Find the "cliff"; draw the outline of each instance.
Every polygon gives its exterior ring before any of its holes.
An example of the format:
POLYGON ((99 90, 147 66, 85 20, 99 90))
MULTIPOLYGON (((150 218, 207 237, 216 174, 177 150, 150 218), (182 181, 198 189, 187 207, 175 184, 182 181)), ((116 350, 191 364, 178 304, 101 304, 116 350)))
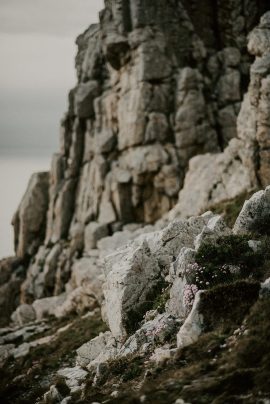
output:
MULTIPOLYGON (((27 357, 39 361, 39 346, 58 350, 62 331, 73 354, 66 363, 61 355, 57 373, 64 381, 65 395, 53 381, 55 369, 47 374, 51 389, 44 397, 45 402, 74 402, 85 399, 95 400, 96 389, 102 384, 108 390, 103 399, 115 392, 109 402, 121 402, 108 380, 112 375, 117 385, 128 367, 136 367, 129 380, 136 379, 136 387, 123 384, 126 392, 139 388, 145 382, 141 395, 132 397, 138 403, 146 393, 148 402, 166 402, 146 375, 154 369, 145 364, 172 362, 162 373, 165 381, 174 372, 174 380, 180 375, 186 383, 177 387, 169 402, 188 400, 189 373, 197 360, 200 364, 195 373, 201 384, 205 364, 196 350, 206 335, 210 336, 206 342, 217 354, 216 362, 221 365, 224 360, 217 342, 217 333, 225 346, 238 328, 245 331, 247 321, 254 332, 254 313, 269 297, 268 266, 268 227, 270 216, 269 188, 254 195, 242 208, 243 202, 256 191, 270 184, 270 102, 269 98, 270 68, 270 16, 267 1, 222 1, 108 0, 100 14, 100 23, 91 26, 77 38, 78 52, 76 58, 77 86, 69 92, 69 107, 61 123, 59 152, 53 155, 50 173, 34 173, 13 220, 16 257, 0 262, 1 285, 2 325, 8 325, 10 314, 14 327, 0 330, 0 356, 4 366, 8 360, 9 372, 15 380, 14 367, 23 373, 26 365, 15 361, 27 357), (99 331, 104 331, 98 312, 110 329, 98 336, 99 331), (184 356, 189 367, 185 373, 179 364, 184 356), (73 325, 82 330, 82 335, 68 331, 73 325), (97 328, 91 333, 83 326, 84 322, 97 328), (147 388, 155 399, 147 397, 147 388)), ((267 387, 253 375, 247 391, 227 393, 224 403, 251 392, 250 402, 261 402, 254 385, 263 390, 263 399, 269 398, 267 387)), ((190 402, 210 402, 215 396, 222 400, 221 391, 203 393, 201 385, 197 389, 192 385, 190 402)), ((261 372, 268 377, 268 371, 258 359, 261 372)), ((238 349, 233 345, 235 365, 238 359, 238 349)), ((227 385, 235 387, 237 375, 233 373, 233 381, 227 385)), ((222 376, 213 368, 215 382, 222 376)), ((228 376, 233 369, 226 369, 223 383, 228 376)), ((239 381, 249 367, 245 365, 239 381)), ((268 329, 263 334, 266 342, 268 329)))

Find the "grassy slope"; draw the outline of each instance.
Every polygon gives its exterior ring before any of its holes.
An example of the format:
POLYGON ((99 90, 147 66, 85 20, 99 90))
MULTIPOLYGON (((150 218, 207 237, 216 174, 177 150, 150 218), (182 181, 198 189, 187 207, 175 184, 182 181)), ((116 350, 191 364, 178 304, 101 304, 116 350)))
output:
POLYGON ((56 372, 60 367, 67 366, 74 366, 75 361, 76 349, 86 342, 98 335, 101 331, 105 331, 106 328, 99 315, 95 318, 91 317, 83 318, 66 319, 66 321, 55 322, 51 330, 46 333, 52 335, 59 327, 72 322, 71 327, 64 331, 52 342, 48 344, 32 348, 28 356, 16 360, 10 359, 0 371, 0 402, 4 404, 29 403, 34 403, 37 398, 41 396, 47 391, 54 378, 56 372))

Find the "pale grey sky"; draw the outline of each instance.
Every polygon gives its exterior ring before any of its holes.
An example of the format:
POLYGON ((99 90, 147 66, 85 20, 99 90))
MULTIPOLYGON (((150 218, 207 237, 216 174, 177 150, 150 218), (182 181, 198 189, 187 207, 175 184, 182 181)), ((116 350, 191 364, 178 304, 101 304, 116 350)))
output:
POLYGON ((74 43, 76 36, 85 30, 90 24, 98 21, 98 12, 103 8, 104 0, 0 0, 0 51, 1 55, 0 72, 0 154, 6 153, 6 149, 15 148, 19 150, 33 148, 43 148, 45 153, 50 153, 58 147, 58 132, 59 122, 66 107, 66 101, 68 90, 75 84, 74 58, 76 50, 74 43))

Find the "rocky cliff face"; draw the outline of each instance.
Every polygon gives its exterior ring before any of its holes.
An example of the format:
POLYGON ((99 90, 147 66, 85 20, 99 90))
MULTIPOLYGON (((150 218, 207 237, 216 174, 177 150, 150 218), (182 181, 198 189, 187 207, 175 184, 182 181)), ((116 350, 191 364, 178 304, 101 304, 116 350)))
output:
MULTIPOLYGON (((249 78, 250 57, 246 49, 247 35, 267 6, 264 2, 248 1, 243 5, 241 1, 233 1, 225 5, 206 1, 202 4, 176 1, 166 2, 160 0, 154 4, 150 1, 107 1, 100 15, 100 24, 92 26, 77 38, 78 51, 76 62, 78 84, 70 93, 68 111, 61 124, 60 152, 53 156, 48 190, 47 182, 37 176, 36 185, 30 184, 27 194, 14 219, 16 243, 16 252, 19 257, 33 256, 40 245, 38 253, 28 272, 28 279, 21 289, 24 302, 63 291, 65 282, 69 278, 72 257, 88 248, 95 248, 98 239, 121 229, 128 223, 155 223, 177 203, 179 191, 185 186, 181 193, 177 210, 180 216, 198 214, 212 204, 235 196, 245 190, 258 186, 258 182, 268 183, 267 139, 266 126, 254 133, 255 122, 251 120, 254 115, 259 96, 247 97, 239 119, 243 121, 238 130, 238 141, 234 141, 226 148, 231 139, 237 137, 236 120, 249 78), (46 258, 54 262, 48 276, 44 275, 46 258), (203 157, 189 161, 194 155, 206 153, 203 157), (37 221, 30 200, 36 207, 37 221), (225 149, 224 155, 212 154, 221 152, 225 149), (44 237, 44 222, 47 231, 44 237), (192 188, 192 199, 188 199, 192 188), (228 177, 221 181, 219 176, 228 177)), ((261 58, 268 45, 268 37, 264 35, 267 20, 254 32, 250 47, 251 52, 261 58)), ((252 74, 250 93, 258 92, 262 73, 259 66, 252 74)))
MULTIPOLYGON (((95 387, 104 382, 112 368, 111 361, 130 361, 136 354, 153 363, 176 357, 178 351, 199 339, 202 333, 219 329, 229 322, 226 312, 218 319, 205 308, 213 303, 220 290, 227 296, 240 295, 232 302, 243 310, 233 317, 228 329, 241 324, 251 306, 257 301, 259 293, 267 295, 268 286, 259 285, 266 277, 264 254, 266 229, 270 214, 269 188, 256 195, 245 205, 232 231, 221 216, 206 211, 232 200, 233 204, 247 194, 270 183, 269 134, 270 20, 269 7, 266 1, 188 1, 108 0, 100 14, 100 24, 90 26, 77 40, 78 52, 76 59, 78 85, 69 92, 69 108, 61 123, 60 151, 53 156, 50 173, 34 174, 14 218, 16 259, 1 262, 1 288, 6 309, 3 321, 13 312, 12 320, 19 328, 3 331, 0 354, 3 361, 24 357, 41 345, 50 344, 57 346, 61 328, 44 324, 44 319, 52 316, 61 320, 73 315, 80 316, 101 306, 102 316, 110 330, 90 341, 79 339, 76 367, 59 370, 73 399, 81 394, 87 395, 85 381, 90 374, 95 387), (33 341, 33 335, 40 335, 49 329, 56 334, 33 341), (11 290, 16 296, 15 304, 8 303, 11 290), (259 265, 261 272, 256 275, 250 265, 259 265), (205 263, 206 246, 212 254, 205 263), (259 233, 254 240, 249 233, 259 233), (228 261, 226 250, 233 254, 228 261), (231 292, 227 285, 235 282, 231 292)), ((60 402, 61 393, 53 386, 44 402, 60 402)), ((241 209, 235 207, 234 222, 241 209)))

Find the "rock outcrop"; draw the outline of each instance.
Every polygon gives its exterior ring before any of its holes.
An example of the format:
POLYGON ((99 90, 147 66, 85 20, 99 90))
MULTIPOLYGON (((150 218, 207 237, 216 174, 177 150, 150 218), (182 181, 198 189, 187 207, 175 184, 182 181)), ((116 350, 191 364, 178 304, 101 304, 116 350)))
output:
MULTIPOLYGON (((267 2, 254 0, 221 2, 215 1, 145 1, 107 0, 100 16, 100 23, 89 27, 77 40, 78 50, 76 61, 78 84, 69 92, 69 108, 61 123, 60 150, 52 157, 51 172, 34 174, 13 220, 17 258, 0 262, 1 302, 12 322, 10 327, 0 330, 0 368, 6 364, 10 373, 14 372, 13 361, 52 347, 64 354, 51 371, 55 378, 43 374, 50 386, 43 398, 47 403, 105 400, 108 390, 111 395, 108 402, 119 397, 118 380, 103 393, 97 394, 99 387, 121 370, 121 382, 137 377, 140 370, 145 372, 135 390, 152 377, 153 366, 172 361, 182 367, 189 366, 192 344, 210 340, 208 354, 215 353, 209 365, 214 373, 220 353, 220 336, 235 344, 235 327, 246 331, 246 322, 258 305, 263 305, 269 297, 266 264, 269 259, 267 240, 270 211, 269 184, 270 180, 269 151, 270 14, 267 2), (242 207, 234 207, 234 229, 228 226, 225 217, 207 210, 261 187, 267 188, 254 194, 242 207), (109 330, 95 323, 100 312, 109 330), (88 322, 96 327, 89 337, 84 324, 88 322), (72 330, 79 342, 68 339, 72 330), (15 298, 12 304, 7 301, 12 292, 15 298), (71 347, 73 360, 67 358, 71 347)), ((177 388, 183 394, 194 387, 188 378, 189 371, 181 375, 187 384, 177 388)), ((234 402, 235 394, 227 402, 234 402)))
POLYGON ((191 159, 183 188, 179 194, 179 202, 169 217, 186 216, 198 214, 209 207, 240 194, 244 191, 268 185, 270 180, 269 173, 269 92, 268 87, 270 67, 269 35, 270 13, 268 12, 261 18, 260 23, 248 36, 248 51, 256 57, 250 69, 250 82, 247 93, 244 98, 237 120, 237 130, 236 137, 230 141, 228 146, 223 153, 197 156, 191 159), (192 188, 192 195, 189 194, 192 188))
POLYGON ((248 82, 250 60, 246 48, 246 33, 252 29, 267 5, 250 0, 243 10, 240 1, 214 7, 208 1, 194 9, 186 1, 167 2, 160 0, 153 5, 147 2, 143 7, 139 0, 133 2, 109 0, 100 15, 100 24, 93 25, 77 38, 78 51, 76 62, 78 85, 69 93, 69 108, 61 124, 60 151, 53 156, 50 174, 49 199, 48 203, 47 174, 38 174, 32 178, 27 192, 14 219, 16 253, 20 256, 38 254, 32 260, 22 292, 22 301, 27 303, 34 299, 64 292, 64 286, 70 275, 73 257, 84 250, 95 249, 100 239, 122 229, 126 223, 155 223, 175 205, 180 191, 176 214, 184 217, 200 213, 210 205, 238 194, 266 182, 267 162, 267 124, 260 111, 265 110, 263 103, 266 96, 267 54, 268 13, 263 17, 261 24, 249 36, 249 51, 258 57, 252 67, 249 91, 242 106, 236 131, 236 120, 248 82), (201 20, 214 21, 216 26, 201 27, 201 20), (260 164, 257 160, 258 141, 260 145, 260 164), (28 212, 34 212, 29 220, 28 212), (222 153, 230 141, 228 148, 222 153))

